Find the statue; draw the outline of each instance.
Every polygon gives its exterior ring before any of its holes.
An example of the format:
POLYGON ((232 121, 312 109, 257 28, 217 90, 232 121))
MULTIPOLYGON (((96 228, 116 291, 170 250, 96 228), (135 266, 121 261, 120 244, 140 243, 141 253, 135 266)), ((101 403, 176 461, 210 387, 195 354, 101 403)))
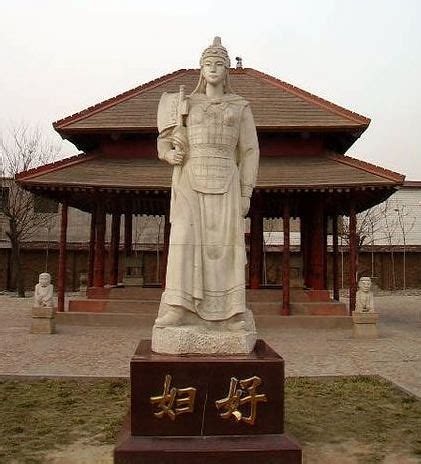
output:
POLYGON ((179 94, 163 94, 158 107, 158 157, 174 166, 170 216, 171 228, 165 290, 162 296, 158 315, 153 330, 152 345, 153 351, 175 353, 218 353, 249 352, 253 349, 256 337, 253 314, 246 308, 245 287, 245 273, 246 257, 244 235, 244 218, 247 214, 258 171, 259 151, 256 129, 248 102, 232 92, 229 80, 230 61, 227 51, 221 44, 220 38, 216 37, 212 45, 205 49, 200 60, 201 71, 198 83, 191 95, 185 97, 182 85, 179 94), (230 342, 237 337, 247 339, 245 344, 230 347, 230 342), (174 336, 177 340, 165 342, 174 336))
POLYGON ((49 273, 41 273, 39 276, 39 282, 35 285, 34 300, 34 308, 54 308, 53 299, 53 286, 51 283, 51 277, 49 273))
POLYGON ((373 293, 371 289, 372 282, 370 277, 360 277, 358 284, 358 290, 356 296, 356 303, 355 312, 364 313, 370 312, 374 312, 374 300, 373 293))

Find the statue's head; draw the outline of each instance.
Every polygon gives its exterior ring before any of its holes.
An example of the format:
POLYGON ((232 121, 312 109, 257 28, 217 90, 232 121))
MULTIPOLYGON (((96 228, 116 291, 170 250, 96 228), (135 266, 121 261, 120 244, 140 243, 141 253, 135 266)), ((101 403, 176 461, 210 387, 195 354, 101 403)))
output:
POLYGON ((372 283, 370 277, 361 277, 359 280, 358 284, 358 288, 363 291, 366 292, 370 291, 372 283))
POLYGON ((41 273, 39 276, 39 284, 44 287, 50 284, 51 284, 51 277, 49 273, 41 273))
POLYGON ((224 93, 233 93, 229 81, 229 76, 230 60, 226 48, 222 46, 220 37, 215 37, 213 43, 203 51, 200 61, 200 66, 201 70, 200 74, 199 81, 193 93, 206 93, 206 84, 214 85, 219 84, 222 80, 224 83, 224 93))

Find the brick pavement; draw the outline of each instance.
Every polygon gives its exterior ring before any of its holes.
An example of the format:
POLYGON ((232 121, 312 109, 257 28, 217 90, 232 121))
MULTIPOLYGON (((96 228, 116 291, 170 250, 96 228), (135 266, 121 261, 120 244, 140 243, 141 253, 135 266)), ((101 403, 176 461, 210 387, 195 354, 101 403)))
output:
MULTIPOLYGON (((285 358, 287 376, 321 376, 375 374, 383 376, 421 398, 421 296, 386 295, 376 298, 377 309, 381 314, 380 331, 382 336, 376 340, 354 340, 350 330, 328 330, 288 329, 278 330, 264 329, 258 334, 285 358)), ((140 338, 150 338, 150 328, 130 328, 58 326, 58 333, 54 335, 37 335, 29 334, 31 299, 21 299, 8 296, 0 296, 0 375, 87 376, 129 376, 129 360, 140 338)))

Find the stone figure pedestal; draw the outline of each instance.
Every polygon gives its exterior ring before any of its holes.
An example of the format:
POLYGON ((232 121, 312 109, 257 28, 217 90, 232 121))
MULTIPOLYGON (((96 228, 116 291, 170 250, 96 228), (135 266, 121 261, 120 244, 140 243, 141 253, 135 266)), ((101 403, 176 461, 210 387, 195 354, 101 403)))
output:
POLYGON ((378 338, 378 334, 377 323, 379 318, 379 314, 375 312, 364 312, 352 311, 353 325, 353 338, 362 338, 371 339, 378 338))
POLYGON ((32 312, 31 333, 36 334, 55 334, 55 317, 56 309, 53 307, 33 307, 32 312))
POLYGON ((165 355, 152 352, 150 341, 143 340, 139 345, 131 361, 131 412, 127 419, 114 451, 114 464, 186 464, 190 463, 217 464, 257 464, 282 463, 297 464, 302 462, 302 453, 298 444, 284 434, 284 360, 262 340, 257 341, 255 349, 248 355, 215 356, 205 355, 165 355))

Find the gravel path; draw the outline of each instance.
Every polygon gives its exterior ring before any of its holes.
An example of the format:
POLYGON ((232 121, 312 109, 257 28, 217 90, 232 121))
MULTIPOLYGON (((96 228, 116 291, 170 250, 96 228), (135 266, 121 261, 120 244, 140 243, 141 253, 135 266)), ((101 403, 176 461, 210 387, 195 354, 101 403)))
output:
MULTIPOLYGON (((377 374, 390 380, 421 398, 421 295, 383 295, 376 298, 376 305, 380 315, 380 338, 376 340, 353 340, 350 330, 312 330, 304 329, 274 330, 266 329, 259 332, 262 337, 285 358, 287 376, 319 376, 377 374)), ((150 329, 127 328, 60 326, 56 335, 35 335, 29 333, 32 300, 0 295, 0 375, 91 376, 129 376, 129 360, 140 338, 150 338, 150 329)))

